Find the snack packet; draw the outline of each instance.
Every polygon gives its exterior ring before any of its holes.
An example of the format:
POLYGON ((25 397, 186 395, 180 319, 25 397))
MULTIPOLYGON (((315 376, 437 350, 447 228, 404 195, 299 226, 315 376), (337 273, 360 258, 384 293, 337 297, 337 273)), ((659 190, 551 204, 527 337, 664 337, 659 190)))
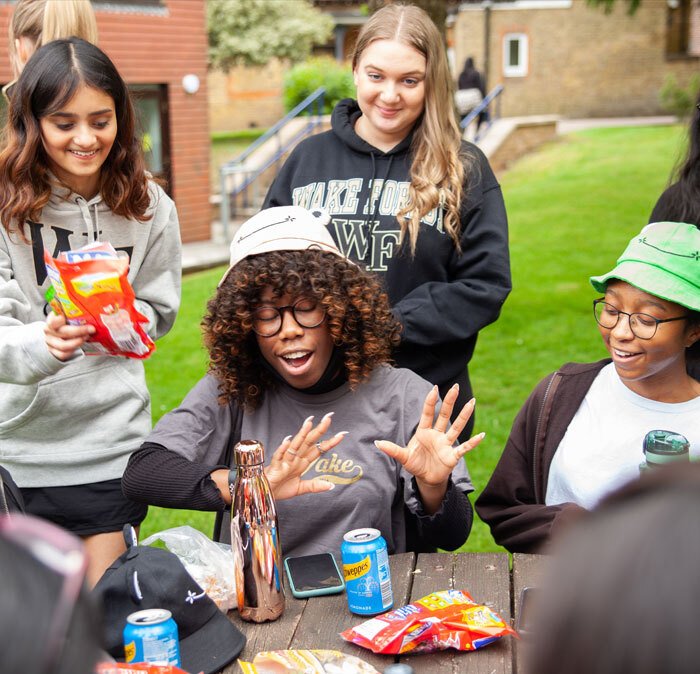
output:
POLYGON ((187 672, 177 667, 169 665, 156 665, 148 663, 127 663, 105 662, 96 664, 95 674, 188 674, 187 672))
POLYGON ((251 662, 238 661, 243 674, 380 674, 376 669, 356 656, 348 655, 336 650, 279 650, 258 653, 251 662))
POLYGON ((84 352, 91 355, 111 355, 142 359, 147 358, 155 349, 155 345, 142 326, 148 322, 147 318, 137 311, 134 306, 135 295, 127 277, 129 265, 127 257, 121 257, 109 243, 94 242, 79 249, 60 253, 54 260, 45 248, 44 259, 53 292, 47 292, 47 299, 55 312, 64 314, 69 324, 77 325, 92 324, 97 330, 82 347, 84 352))
POLYGON ((480 648, 507 634, 517 633, 488 607, 477 604, 466 591, 446 590, 432 593, 415 602, 368 620, 340 634, 346 640, 378 653, 389 654, 426 653, 449 648, 468 651, 480 648))

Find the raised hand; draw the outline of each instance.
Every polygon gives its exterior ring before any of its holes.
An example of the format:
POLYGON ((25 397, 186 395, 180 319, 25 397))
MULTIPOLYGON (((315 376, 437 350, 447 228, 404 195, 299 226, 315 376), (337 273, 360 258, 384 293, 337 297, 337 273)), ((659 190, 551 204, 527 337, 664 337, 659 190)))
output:
POLYGON ((302 475, 315 460, 322 454, 338 445, 347 433, 341 432, 324 441, 318 441, 330 428, 332 412, 325 415, 317 426, 313 427, 313 417, 307 418, 295 436, 287 436, 273 454, 270 464, 264 469, 275 499, 281 500, 308 493, 317 493, 334 489, 334 484, 320 477, 307 480, 300 479, 302 475))
POLYGON ((44 330, 46 343, 49 351, 54 357, 62 361, 68 360, 88 339, 95 331, 94 326, 88 325, 75 326, 67 324, 66 318, 51 311, 47 316, 44 330))
POLYGON ((417 429, 405 448, 389 441, 376 441, 375 445, 382 451, 401 463, 416 479, 420 491, 428 493, 436 490, 443 495, 451 472, 466 453, 476 447, 484 437, 484 432, 459 445, 453 445, 474 411, 475 399, 469 400, 450 427, 450 418, 459 390, 457 383, 447 393, 436 418, 435 411, 439 396, 437 386, 432 389, 426 397, 417 429))

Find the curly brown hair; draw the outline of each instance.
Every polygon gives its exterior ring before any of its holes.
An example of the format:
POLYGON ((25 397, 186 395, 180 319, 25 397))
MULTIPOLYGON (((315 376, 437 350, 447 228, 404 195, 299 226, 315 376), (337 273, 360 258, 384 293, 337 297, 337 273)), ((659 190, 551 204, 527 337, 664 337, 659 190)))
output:
POLYGON ((326 323, 336 347, 341 349, 347 379, 352 389, 368 377, 374 368, 390 361, 392 348, 399 343, 400 325, 391 312, 388 297, 377 279, 350 262, 333 254, 315 250, 264 253, 246 258, 234 267, 208 304, 207 312, 202 322, 205 343, 210 353, 210 370, 220 381, 220 403, 235 401, 250 411, 259 407, 266 391, 276 386, 277 381, 260 363, 261 356, 252 327, 252 312, 260 303, 264 288, 271 287, 275 295, 309 296, 317 299, 326 309, 326 323))

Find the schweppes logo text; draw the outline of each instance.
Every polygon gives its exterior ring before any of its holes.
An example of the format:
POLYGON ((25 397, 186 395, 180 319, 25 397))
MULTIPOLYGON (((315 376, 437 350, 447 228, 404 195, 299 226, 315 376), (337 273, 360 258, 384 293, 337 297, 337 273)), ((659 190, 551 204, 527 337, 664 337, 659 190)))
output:
POLYGON ((371 561, 369 555, 363 559, 357 562, 350 564, 343 564, 344 577, 346 581, 355 580, 365 575, 370 571, 371 565, 371 561))

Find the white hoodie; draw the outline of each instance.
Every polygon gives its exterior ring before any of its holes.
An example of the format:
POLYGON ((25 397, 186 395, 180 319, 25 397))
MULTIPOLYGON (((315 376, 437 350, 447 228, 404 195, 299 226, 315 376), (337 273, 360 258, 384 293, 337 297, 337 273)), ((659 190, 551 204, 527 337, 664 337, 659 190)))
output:
POLYGON ((9 470, 20 487, 66 486, 120 478, 130 453, 139 446, 151 427, 150 399, 142 361, 118 357, 86 356, 81 352, 65 363, 50 355, 43 336, 47 309, 44 295, 49 285, 43 261, 44 247, 55 257, 60 251, 79 248, 94 239, 111 243, 115 248, 127 250, 131 259, 128 277, 136 296, 135 308, 148 318, 148 334, 155 340, 172 328, 179 306, 181 282, 181 249, 178 216, 173 202, 155 183, 150 184, 149 220, 141 222, 114 215, 98 195, 90 201, 61 187, 56 187, 41 214, 41 223, 28 223, 27 230, 32 243, 24 243, 16 232, 11 235, 0 225, 0 463, 9 470))

